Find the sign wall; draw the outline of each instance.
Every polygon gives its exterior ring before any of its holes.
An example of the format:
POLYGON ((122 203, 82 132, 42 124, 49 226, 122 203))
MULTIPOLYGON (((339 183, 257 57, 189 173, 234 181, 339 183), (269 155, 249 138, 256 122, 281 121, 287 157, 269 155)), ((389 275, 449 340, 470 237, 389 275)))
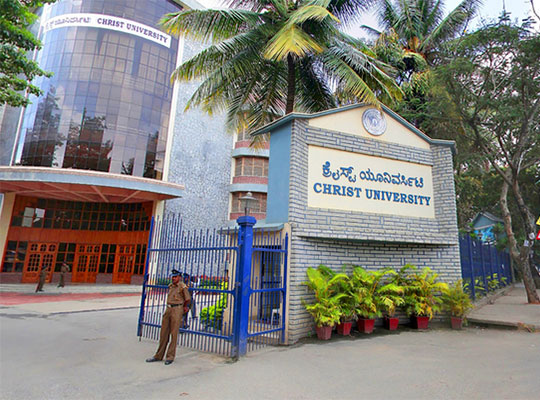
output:
POLYGON ((432 170, 431 166, 407 162, 314 146, 309 146, 308 161, 308 207, 334 209, 350 211, 404 216, 410 217, 435 218, 433 193, 432 170))

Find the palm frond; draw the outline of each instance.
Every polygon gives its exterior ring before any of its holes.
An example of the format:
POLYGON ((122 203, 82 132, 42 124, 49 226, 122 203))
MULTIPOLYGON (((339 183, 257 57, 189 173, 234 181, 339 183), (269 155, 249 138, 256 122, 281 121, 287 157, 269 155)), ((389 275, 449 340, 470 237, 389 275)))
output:
POLYGON ((299 58, 305 57, 308 53, 319 53, 323 51, 324 47, 295 24, 285 24, 268 43, 263 56, 268 59, 279 60, 283 60, 290 54, 292 54, 299 58))
POLYGON ((342 26, 348 27, 349 26, 360 18, 362 14, 369 10, 371 6, 375 3, 375 0, 333 0, 328 3, 328 8, 333 15, 340 19, 342 26))
POLYGON ((374 37, 377 38, 381 35, 382 32, 374 28, 370 27, 366 25, 361 25, 360 28, 369 35, 374 37))
POLYGON ((262 22, 260 14, 250 11, 234 9, 228 10, 213 10, 189 10, 166 14, 159 22, 162 27, 169 33, 175 35, 183 35, 197 40, 218 42, 233 37, 242 31, 245 31, 255 27, 262 22))
POLYGON ((329 10, 322 6, 312 4, 303 6, 296 10, 289 16, 288 20, 288 24, 295 24, 300 25, 309 20, 322 21, 327 18, 331 19, 336 22, 340 22, 338 18, 333 15, 329 10))
POLYGON ((421 51, 426 52, 439 46, 443 42, 452 38, 462 30, 468 21, 473 18, 482 2, 482 0, 464 0, 445 18, 440 23, 425 39, 421 51))
POLYGON ((399 23, 400 19, 399 10, 394 5, 391 0, 382 0, 379 4, 378 20, 379 24, 385 29, 383 30, 388 30, 394 27, 399 23))

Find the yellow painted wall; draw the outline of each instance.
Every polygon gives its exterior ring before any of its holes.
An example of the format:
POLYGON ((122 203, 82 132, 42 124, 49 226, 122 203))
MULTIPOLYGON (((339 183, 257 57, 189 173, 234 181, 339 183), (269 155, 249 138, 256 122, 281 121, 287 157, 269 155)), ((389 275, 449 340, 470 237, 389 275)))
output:
POLYGON ((367 132, 362 123, 362 115, 365 110, 372 107, 366 106, 314 118, 308 120, 310 126, 327 130, 336 131, 386 142, 415 147, 423 149, 430 149, 429 143, 408 129, 389 115, 382 111, 385 117, 387 126, 385 133, 379 136, 375 136, 367 132))

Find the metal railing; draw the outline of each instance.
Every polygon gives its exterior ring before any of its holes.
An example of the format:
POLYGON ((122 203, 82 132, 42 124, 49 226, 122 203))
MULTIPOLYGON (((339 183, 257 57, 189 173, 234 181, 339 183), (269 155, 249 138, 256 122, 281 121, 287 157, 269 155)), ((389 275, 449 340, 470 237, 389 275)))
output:
POLYGON ((459 241, 460 245, 461 263, 462 278, 466 289, 473 300, 485 296, 489 293, 506 286, 512 283, 511 259, 508 252, 499 250, 493 245, 466 235, 460 237, 459 241))

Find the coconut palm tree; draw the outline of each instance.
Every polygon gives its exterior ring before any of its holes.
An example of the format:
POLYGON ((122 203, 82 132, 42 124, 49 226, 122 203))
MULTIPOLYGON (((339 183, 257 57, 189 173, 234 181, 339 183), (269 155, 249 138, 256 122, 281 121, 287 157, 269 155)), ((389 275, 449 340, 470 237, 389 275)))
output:
POLYGON ((340 32, 337 26, 351 24, 360 12, 364 11, 372 0, 228 0, 226 10, 189 10, 165 15, 161 23, 169 33, 181 35, 211 43, 208 47, 185 62, 174 72, 172 78, 185 81, 199 78, 203 81, 188 102, 187 107, 200 106, 209 113, 226 110, 228 128, 259 127, 287 113, 297 112, 316 112, 335 107, 338 103, 335 93, 342 93, 346 99, 377 104, 378 99, 390 99, 400 95, 400 90, 390 74, 391 68, 377 60, 372 52, 358 40, 340 32))
POLYGON ((378 37, 378 55, 383 50, 386 54, 386 61, 390 62, 400 70, 400 79, 407 81, 417 78, 412 75, 416 72, 422 72, 435 63, 438 51, 442 44, 452 39, 464 32, 467 24, 476 13, 483 0, 464 0, 444 18, 444 0, 378 0, 378 14, 379 23, 382 28, 381 32, 373 28, 363 25, 364 29, 378 37))

